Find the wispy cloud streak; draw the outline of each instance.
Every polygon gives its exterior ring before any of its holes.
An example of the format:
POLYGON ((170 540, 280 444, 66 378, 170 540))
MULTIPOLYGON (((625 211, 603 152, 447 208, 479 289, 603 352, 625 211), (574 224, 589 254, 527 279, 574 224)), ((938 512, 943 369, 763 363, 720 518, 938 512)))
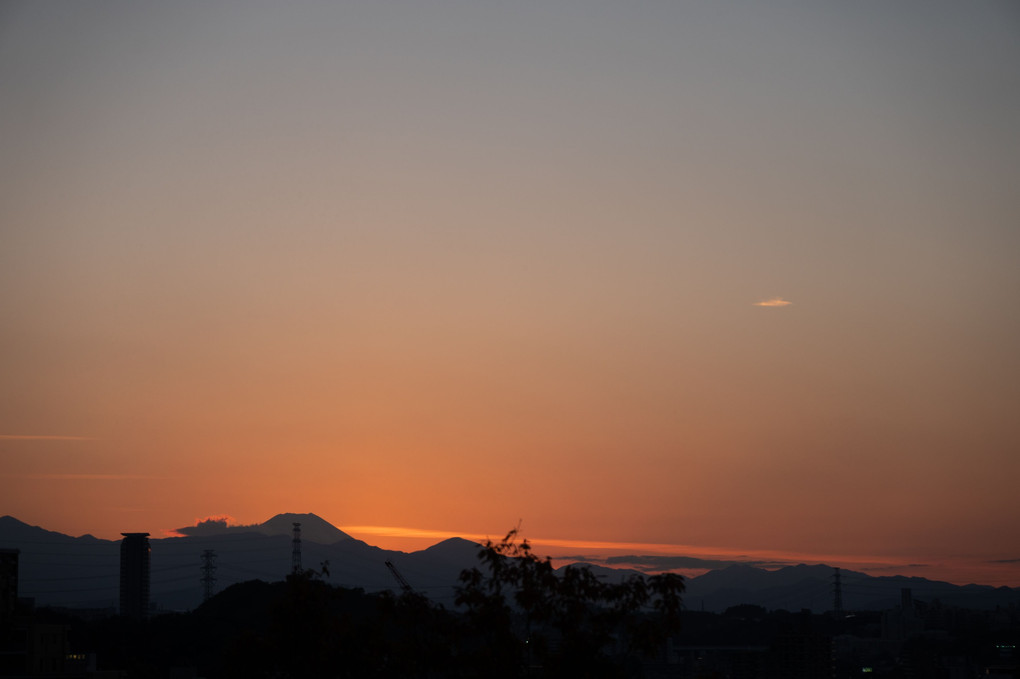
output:
POLYGON ((769 569, 783 567, 797 564, 797 560, 707 559, 697 557, 666 555, 622 555, 620 556, 610 556, 604 559, 604 563, 611 566, 627 565, 662 570, 685 569, 714 569, 739 564, 769 569))
POLYGON ((369 535, 382 537, 428 539, 437 539, 441 540, 455 537, 482 542, 489 539, 498 539, 498 537, 487 535, 448 531, 404 527, 370 526, 344 526, 340 529, 351 535, 369 535))
POLYGON ((144 475, 122 474, 90 474, 86 473, 82 474, 64 473, 44 473, 40 474, 11 474, 1 475, 5 478, 12 478, 36 480, 166 480, 174 477, 144 475))
POLYGON ((83 441, 96 440, 92 437, 80 436, 54 435, 28 435, 6 434, 0 434, 0 440, 42 440, 65 441, 83 441))

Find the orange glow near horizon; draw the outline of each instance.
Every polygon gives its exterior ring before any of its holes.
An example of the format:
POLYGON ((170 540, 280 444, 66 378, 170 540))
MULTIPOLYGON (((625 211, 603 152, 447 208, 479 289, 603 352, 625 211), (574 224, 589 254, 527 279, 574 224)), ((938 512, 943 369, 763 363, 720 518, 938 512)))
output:
MULTIPOLYGON (((534 553, 543 558, 548 556, 558 565, 583 561, 599 562, 609 557, 634 556, 680 556, 748 564, 771 570, 789 565, 804 564, 822 564, 866 573, 872 575, 907 575, 962 584, 978 583, 1013 586, 1020 582, 1013 568, 980 561, 962 559, 936 564, 918 564, 899 559, 840 554, 818 554, 772 550, 743 550, 701 546, 653 543, 590 541, 521 536, 529 541, 534 553)), ((340 529, 356 538, 382 548, 409 552, 423 549, 449 538, 462 538, 483 544, 490 540, 497 542, 503 537, 452 531, 386 526, 345 526, 340 529)), ((707 572, 711 567, 666 569, 691 577, 707 572)), ((613 567, 634 568, 648 572, 660 572, 665 569, 649 569, 620 560, 613 567)))

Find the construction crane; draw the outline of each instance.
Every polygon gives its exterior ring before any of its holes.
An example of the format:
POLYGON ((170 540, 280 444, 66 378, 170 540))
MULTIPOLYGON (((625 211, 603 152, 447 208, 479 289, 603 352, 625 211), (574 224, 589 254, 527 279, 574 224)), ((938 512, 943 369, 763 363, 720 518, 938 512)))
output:
POLYGON ((413 594, 416 592, 398 570, 394 564, 390 561, 386 559, 385 564, 396 580, 405 594, 413 594))

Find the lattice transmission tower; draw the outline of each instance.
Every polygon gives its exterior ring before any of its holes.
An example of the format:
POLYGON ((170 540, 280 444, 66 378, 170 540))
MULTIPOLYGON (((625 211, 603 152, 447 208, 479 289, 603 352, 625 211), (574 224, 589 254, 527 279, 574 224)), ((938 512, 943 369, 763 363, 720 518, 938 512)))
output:
POLYGON ((203 601, 208 601, 212 596, 215 590, 216 578, 215 574, 217 566, 215 562, 216 558, 216 554, 215 550, 208 549, 203 551, 202 556, 203 563, 201 568, 202 572, 201 582, 203 583, 204 597, 203 601))
POLYGON ((292 572, 296 575, 302 571, 301 546, 301 523, 294 521, 293 526, 292 553, 292 572))

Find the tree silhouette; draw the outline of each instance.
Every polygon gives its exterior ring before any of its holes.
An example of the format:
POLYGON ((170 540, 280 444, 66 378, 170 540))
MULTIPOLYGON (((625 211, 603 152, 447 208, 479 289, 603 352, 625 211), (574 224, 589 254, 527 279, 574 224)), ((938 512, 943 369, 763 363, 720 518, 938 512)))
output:
POLYGON ((487 541, 479 553, 480 566, 464 570, 460 575, 456 603, 466 609, 466 619, 476 639, 475 669, 489 676, 519 676, 539 669, 549 673, 559 672, 579 677, 629 676, 634 663, 660 650, 668 635, 678 629, 684 580, 678 575, 667 573, 646 578, 636 575, 617 583, 601 581, 587 566, 569 566, 557 573, 549 557, 543 559, 534 554, 528 541, 519 537, 519 529, 513 529, 498 543, 487 541))

